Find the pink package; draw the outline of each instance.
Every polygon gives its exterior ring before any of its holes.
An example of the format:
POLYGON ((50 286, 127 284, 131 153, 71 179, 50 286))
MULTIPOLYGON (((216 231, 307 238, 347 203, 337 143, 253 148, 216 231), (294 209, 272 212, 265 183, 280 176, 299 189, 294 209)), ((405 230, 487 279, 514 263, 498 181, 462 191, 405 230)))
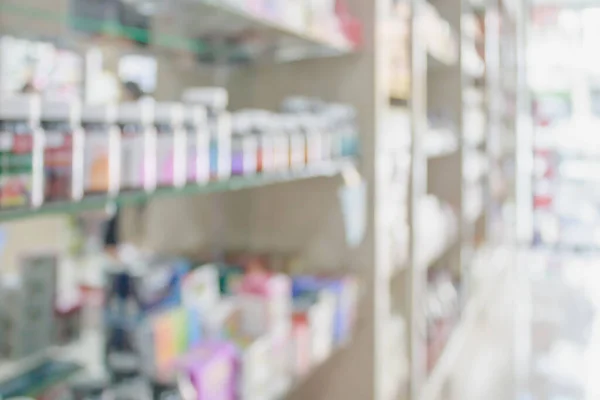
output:
POLYGON ((257 336, 263 335, 275 327, 290 321, 291 315, 291 285, 289 277, 279 274, 271 274, 260 272, 246 274, 241 283, 238 295, 240 299, 241 328, 243 333, 248 335, 257 336))
POLYGON ((213 342, 211 343, 203 343, 177 362, 177 369, 181 374, 189 379, 189 386, 194 393, 193 396, 194 400, 234 400, 236 392, 236 351, 233 344, 226 342, 213 342))

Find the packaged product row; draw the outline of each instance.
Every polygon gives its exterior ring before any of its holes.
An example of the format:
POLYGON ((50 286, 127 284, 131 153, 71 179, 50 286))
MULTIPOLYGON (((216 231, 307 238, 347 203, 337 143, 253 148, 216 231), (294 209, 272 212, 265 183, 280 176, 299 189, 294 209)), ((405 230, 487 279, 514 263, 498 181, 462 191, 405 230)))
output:
POLYGON ((311 98, 288 98, 282 104, 280 113, 256 109, 228 112, 228 92, 220 88, 196 88, 185 91, 182 103, 162 103, 145 98, 137 102, 98 106, 83 105, 73 101, 41 101, 37 96, 24 96, 0 99, 0 204, 1 208, 20 207, 37 207, 44 203, 78 201, 87 196, 115 196, 122 192, 141 190, 151 193, 158 188, 179 188, 189 185, 204 184, 212 180, 226 180, 234 176, 286 173, 358 155, 358 139, 355 109, 345 104, 330 104, 311 98))
POLYGON ((56 283, 62 271, 58 257, 52 254, 23 257, 19 276, 4 276, 2 280, 1 337, 1 358, 17 361, 60 345, 57 357, 46 357, 21 371, 0 375, 0 397, 45 395, 51 392, 83 399, 96 399, 136 392, 136 399, 184 398, 189 399, 278 399, 299 379, 324 362, 351 339, 359 293, 358 282, 352 275, 331 273, 324 275, 302 272, 292 275, 287 271, 298 270, 293 257, 268 253, 230 252, 222 262, 205 264, 177 257, 139 255, 126 263, 114 262, 105 264, 102 286, 98 289, 76 287, 70 301, 65 301, 64 293, 58 293, 56 283), (83 348, 84 339, 91 330, 99 335, 100 345, 83 348), (33 374, 38 382, 31 384, 33 374), (64 355, 74 353, 71 359, 64 355))

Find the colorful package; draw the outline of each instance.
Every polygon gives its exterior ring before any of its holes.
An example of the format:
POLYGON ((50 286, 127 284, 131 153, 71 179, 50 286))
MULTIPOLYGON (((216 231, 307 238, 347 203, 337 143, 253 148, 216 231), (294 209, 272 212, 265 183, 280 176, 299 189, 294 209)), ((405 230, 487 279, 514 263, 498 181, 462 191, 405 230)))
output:
POLYGON ((358 297, 358 289, 356 280, 352 277, 327 277, 301 276, 292 279, 292 290, 294 297, 305 295, 311 293, 317 293, 323 291, 327 291, 335 296, 334 340, 336 344, 342 344, 350 339, 354 324, 358 297))
POLYGON ((244 400, 261 399, 269 398, 270 396, 273 384, 273 377, 272 340, 270 336, 266 335, 255 339, 248 339, 236 338, 235 342, 238 346, 239 356, 239 362, 238 371, 239 375, 238 388, 238 399, 244 400))
POLYGON ((43 156, 42 147, 43 136, 39 126, 40 106, 40 101, 38 97, 30 96, 18 97, 20 98, 0 99, 0 208, 36 206, 42 203, 42 170, 34 171, 34 165, 41 165, 43 156))
POLYGON ((145 312, 152 312, 180 306, 183 300, 182 295, 182 288, 184 279, 190 269, 190 265, 186 260, 167 257, 163 258, 157 257, 151 261, 147 270, 142 274, 136 274, 134 285, 135 294, 141 308, 145 312))
POLYGON ((183 301, 186 306, 196 308, 206 317, 216 306, 220 299, 219 280, 219 274, 216 265, 208 264, 196 269, 191 272, 184 278, 182 290, 183 292, 183 301))
POLYGON ((273 275, 259 272, 252 272, 245 275, 238 294, 241 318, 241 329, 244 334, 255 336, 259 336, 268 332, 272 329, 280 325, 283 321, 289 321, 291 313, 291 297, 289 277, 277 274, 273 275))
POLYGON ((179 372, 180 378, 186 380, 189 384, 184 386, 189 390, 193 390, 194 394, 193 398, 199 400, 236 400, 236 353, 235 348, 231 343, 223 342, 215 342, 213 343, 203 343, 185 356, 176 362, 176 368, 179 372))
POLYGON ((219 278, 219 282, 220 294, 230 296, 237 293, 242 281, 244 274, 244 270, 241 266, 227 265, 220 265, 218 268, 219 278))
POLYGON ((312 365, 311 342, 311 332, 309 322, 309 313, 305 310, 300 311, 294 311, 292 317, 292 326, 291 363, 291 370, 294 375, 301 376, 309 372, 312 365))

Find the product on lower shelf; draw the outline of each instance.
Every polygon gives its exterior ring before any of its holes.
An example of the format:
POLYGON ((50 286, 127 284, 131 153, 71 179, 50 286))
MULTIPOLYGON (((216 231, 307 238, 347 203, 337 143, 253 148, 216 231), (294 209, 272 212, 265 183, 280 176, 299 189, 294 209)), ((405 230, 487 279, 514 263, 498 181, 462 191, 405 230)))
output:
MULTIPOLYGON (((108 395, 125 396, 124 392, 152 391, 155 398, 171 393, 187 393, 200 400, 277 398, 297 379, 327 360, 335 350, 350 339, 356 312, 357 294, 356 279, 348 275, 328 276, 289 276, 276 270, 292 269, 296 257, 269 253, 236 252, 228 253, 234 264, 212 263, 190 268, 190 261, 175 257, 139 255, 122 264, 105 266, 103 306, 104 310, 104 328, 97 334, 98 348, 85 344, 89 338, 82 333, 83 342, 61 348, 59 356, 85 361, 91 353, 97 352, 94 364, 84 365, 86 372, 72 382, 72 390, 85 396, 108 395), (92 371, 101 368, 106 379, 101 388, 94 384, 92 371), (90 387, 80 385, 87 380, 92 383, 90 387), (83 344, 85 352, 78 351, 83 344)), ((59 343, 79 337, 81 302, 58 310, 53 306, 54 284, 44 288, 40 283, 54 281, 57 257, 31 257, 24 262, 22 284, 11 292, 7 286, 2 288, 3 299, 10 299, 10 306, 0 309, 1 349, 11 351, 2 357, 18 358, 52 347, 55 332, 59 332, 59 343), (34 312, 36 319, 23 319, 21 314, 34 312)))

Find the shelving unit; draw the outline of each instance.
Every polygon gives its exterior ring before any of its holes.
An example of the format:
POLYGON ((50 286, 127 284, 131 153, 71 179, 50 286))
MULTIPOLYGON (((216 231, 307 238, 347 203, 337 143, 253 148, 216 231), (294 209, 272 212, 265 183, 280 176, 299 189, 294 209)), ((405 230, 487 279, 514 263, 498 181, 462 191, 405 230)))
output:
MULTIPOLYGON (((494 104, 498 96, 497 85, 500 55, 493 55, 494 39, 501 37, 498 9, 492 4, 483 6, 464 1, 426 3, 414 0, 413 30, 422 15, 433 7, 450 28, 456 43, 456 62, 443 63, 433 57, 425 39, 413 35, 411 39, 412 56, 411 119, 412 160, 410 202, 410 267, 403 278, 409 289, 407 305, 411 385, 411 398, 428 399, 447 399, 452 378, 452 365, 463 352, 466 338, 473 334, 470 319, 491 300, 482 300, 480 289, 471 282, 479 272, 472 267, 477 259, 479 271, 484 244, 504 242, 505 238, 491 233, 490 224, 505 222, 506 215, 499 216, 491 212, 492 175, 499 172, 494 156, 495 120, 503 118, 494 104), (447 206, 456 228, 425 235, 423 229, 439 222, 429 213, 418 213, 419 207, 428 195, 427 201, 432 201, 432 196, 447 206), (434 152, 428 151, 428 135, 442 120, 456 138, 457 146, 434 152), (423 251, 440 248, 429 257, 423 257, 423 251), (436 246, 443 237, 445 245, 436 246)), ((510 171, 501 170, 502 179, 515 179, 506 175, 510 171)), ((516 124, 506 128, 514 133, 516 124)), ((498 207, 504 207, 505 201, 501 200, 498 207)), ((501 232, 505 227, 495 228, 501 232)))
MULTIPOLYGON (((471 292, 472 267, 485 244, 496 244, 506 218, 506 193, 514 180, 509 167, 515 158, 499 141, 516 130, 515 112, 504 104, 514 100, 513 76, 502 73, 499 60, 515 52, 514 43, 504 43, 505 30, 515 28, 502 6, 481 8, 461 0, 364 1, 348 0, 349 9, 362 25, 363 40, 354 45, 340 33, 357 33, 356 21, 348 20, 336 34, 294 26, 220 0, 177 1, 167 10, 157 3, 146 30, 69 14, 65 0, 55 0, 42 7, 37 0, 0 1, 0 32, 29 38, 48 37, 75 50, 96 47, 106 50, 106 66, 113 69, 120 54, 151 54, 159 63, 156 99, 162 101, 177 99, 186 87, 216 85, 228 88, 232 109, 256 108, 275 109, 287 95, 302 95, 353 105, 357 110, 361 143, 360 158, 340 160, 287 174, 241 177, 197 186, 118 196, 114 199, 87 199, 79 203, 48 205, 35 210, 0 211, 0 222, 28 219, 22 224, 6 224, 7 235, 32 233, 19 248, 48 245, 46 238, 65 224, 60 214, 75 214, 116 204, 124 207, 124 220, 139 212, 128 206, 145 205, 145 211, 124 231, 125 240, 166 255, 201 248, 216 252, 227 248, 297 253, 316 272, 338 269, 358 275, 363 290, 354 339, 285 394, 288 399, 409 400, 443 400, 450 370, 477 313, 487 301, 471 292), (482 37, 464 31, 465 14, 475 14, 478 21, 484 19, 482 37), (365 230, 358 244, 347 240, 350 225, 365 219, 365 230), (389 40, 383 40, 379 26, 389 24, 389 40), (339 202, 347 193, 352 199, 351 206, 339 202), (430 351, 427 343, 436 341, 436 351, 430 351), (388 15, 379 11, 391 5, 388 15)), ((516 63, 507 65, 516 74, 516 63)))
POLYGON ((204 185, 191 185, 181 188, 159 188, 155 191, 150 193, 142 191, 121 194, 113 198, 105 196, 86 198, 80 202, 47 204, 35 209, 7 209, 0 212, 0 221, 4 222, 46 215, 59 214, 75 214, 87 211, 100 210, 110 207, 136 205, 146 203, 159 198, 174 198, 184 196, 191 196, 215 193, 230 192, 261 187, 283 183, 291 183, 308 179, 332 177, 349 173, 356 173, 356 162, 352 160, 341 160, 327 163, 317 167, 308 167, 302 170, 286 173, 233 177, 227 180, 209 182, 204 185))

